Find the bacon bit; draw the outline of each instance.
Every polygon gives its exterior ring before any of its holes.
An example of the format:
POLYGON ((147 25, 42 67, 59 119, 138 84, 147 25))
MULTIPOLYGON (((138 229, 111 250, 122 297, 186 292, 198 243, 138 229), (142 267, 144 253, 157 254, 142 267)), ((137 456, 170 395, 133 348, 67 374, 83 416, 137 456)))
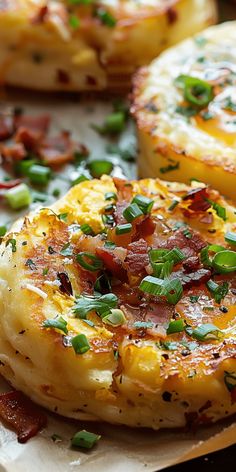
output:
POLYGON ((19 161, 23 159, 27 156, 27 153, 25 148, 23 144, 19 142, 20 143, 14 143, 9 146, 2 146, 0 149, 2 155, 4 160, 9 161, 19 161))
POLYGON ((72 286, 68 276, 66 273, 58 273, 57 276, 61 284, 59 288, 61 291, 62 292, 70 296, 71 295, 73 294, 72 286))
POLYGON ((11 391, 0 395, 0 415, 3 420, 11 426, 12 426, 18 436, 18 440, 20 443, 24 443, 37 434, 40 430, 46 426, 47 422, 47 418, 41 409, 37 406, 28 398, 19 391, 11 391))
POLYGON ((183 267, 185 271, 185 272, 190 273, 197 270, 200 266, 200 261, 198 256, 191 256, 193 257, 189 257, 187 260, 183 261, 183 267))
POLYGON ((206 410, 210 408, 212 406, 212 402, 209 400, 207 400, 203 406, 199 408, 201 409, 197 410, 200 412, 198 413, 201 413, 206 410))
POLYGON ((15 141, 23 144, 27 150, 36 151, 41 142, 48 130, 50 122, 50 116, 47 114, 41 115, 36 117, 24 115, 20 114, 15 116, 15 125, 17 130, 14 137, 15 141))
POLYGON ((156 225, 153 219, 149 216, 147 216, 142 220, 137 223, 136 228, 135 241, 136 239, 145 238, 150 236, 154 233, 156 226, 156 225))
POLYGON ((145 268, 149 263, 148 251, 148 247, 147 243, 144 239, 140 239, 140 240, 133 242, 127 246, 127 255, 125 259, 125 266, 128 272, 130 272, 133 274, 141 275, 145 268))
POLYGON ((166 241, 162 241, 160 247, 171 249, 177 247, 182 250, 184 254, 188 257, 194 256, 198 254, 201 250, 201 249, 207 245, 203 240, 198 232, 191 230, 191 235, 192 235, 191 239, 187 238, 184 233, 184 228, 180 228, 180 229, 174 232, 166 241))
POLYGON ((209 198, 208 189, 207 187, 202 187, 204 188, 200 188, 194 189, 188 192, 183 198, 183 200, 192 200, 192 203, 187 207, 191 210, 195 212, 204 212, 209 209, 212 205, 205 199, 209 198))
POLYGON ((96 251, 97 256, 102 260, 106 269, 114 276, 118 279, 122 281, 127 281, 127 275, 122 263, 121 259, 115 254, 115 252, 106 248, 98 248, 96 251))
POLYGON ((14 124, 12 116, 2 115, 1 113, 0 118, 0 141, 3 141, 11 137, 14 131, 14 124))
POLYGON ((0 182, 0 189, 4 189, 5 190, 10 189, 14 187, 15 187, 21 183, 21 180, 19 179, 14 179, 16 180, 12 180, 4 182, 0 182))
POLYGON ((178 17, 177 11, 172 7, 171 7, 169 8, 168 8, 167 12, 167 16, 168 22, 169 24, 173 24, 177 21, 178 17))
POLYGON ((40 7, 37 12, 31 19, 31 23, 34 24, 40 24, 44 22, 48 13, 48 8, 45 4, 44 6, 40 7))
POLYGON ((85 156, 89 155, 86 147, 80 143, 76 143, 70 139, 70 133, 66 131, 62 131, 58 136, 45 138, 42 142, 39 151, 40 156, 47 165, 52 166, 59 166, 74 160, 74 156, 76 152, 85 156))
POLYGON ((187 274, 180 270, 181 271, 172 272, 170 278, 178 278, 182 284, 184 288, 189 288, 194 285, 199 285, 205 283, 210 279, 212 274, 210 270, 202 268, 198 270, 187 274))
POLYGON ((57 72, 57 81, 62 84, 66 85, 70 83, 70 78, 67 72, 61 69, 58 69, 57 72))
POLYGON ((121 200, 125 200, 127 202, 131 200, 132 196, 132 191, 133 189, 132 184, 131 184, 126 180, 114 177, 113 180, 115 186, 118 192, 118 198, 121 202, 121 200))
POLYGON ((208 212, 206 214, 201 217, 199 221, 202 223, 207 224, 212 224, 214 219, 213 216, 213 214, 208 212))
POLYGON ((123 224, 127 222, 123 215, 123 212, 127 206, 127 201, 118 201, 116 207, 115 213, 114 214, 114 218, 117 225, 119 224, 123 224))

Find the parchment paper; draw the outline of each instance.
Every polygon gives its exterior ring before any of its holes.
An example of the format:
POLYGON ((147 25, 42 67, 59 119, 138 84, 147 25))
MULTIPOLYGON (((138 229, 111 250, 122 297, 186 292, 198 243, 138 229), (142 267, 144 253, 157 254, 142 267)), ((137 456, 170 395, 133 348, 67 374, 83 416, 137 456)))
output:
MULTIPOLYGON (((161 470, 167 467, 228 446, 235 443, 236 433, 236 422, 231 418, 210 427, 199 429, 196 434, 179 431, 164 431, 154 432, 150 430, 139 430, 98 423, 94 424, 88 423, 74 422, 48 413, 49 422, 48 427, 37 436, 24 445, 18 444, 15 433, 2 425, 0 429, 0 472, 68 472, 72 471, 87 472, 152 472, 161 470), (102 435, 102 439, 92 451, 84 452, 70 449, 70 439, 75 432, 82 429, 86 429, 102 435), (62 437, 62 442, 54 443, 50 436, 56 433, 62 437)), ((90 148, 93 158, 104 157, 105 142, 90 127, 91 122, 101 124, 104 118, 111 109, 111 105, 103 101, 94 102, 90 99, 79 101, 73 97, 64 101, 62 97, 52 99, 48 97, 35 99, 33 94, 25 93, 23 98, 12 94, 2 97, 2 106, 11 105, 23 106, 26 112, 34 113, 49 112, 52 116, 53 132, 63 128, 72 130, 75 138, 78 138, 90 148)), ((115 174, 120 176, 135 177, 135 169, 133 165, 122 162, 119 166, 119 160, 115 157, 115 174)), ((10 213, 5 209, 0 209, 0 223, 18 218, 19 214, 10 213)), ((134 139, 131 124, 120 139, 121 144, 128 141, 132 144, 134 139)), ((66 191, 68 184, 65 179, 59 179, 53 186, 60 186, 62 191, 66 191)), ((5 391, 7 387, 4 381, 0 381, 0 391, 5 391)), ((72 168, 68 167, 67 175, 72 172, 72 168)), ((63 172, 63 178, 67 173, 63 172)))

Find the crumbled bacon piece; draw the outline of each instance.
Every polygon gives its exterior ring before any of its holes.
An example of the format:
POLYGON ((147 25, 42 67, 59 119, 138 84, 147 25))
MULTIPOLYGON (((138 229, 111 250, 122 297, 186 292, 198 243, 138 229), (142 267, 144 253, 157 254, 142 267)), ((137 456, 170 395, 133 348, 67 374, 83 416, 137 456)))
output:
POLYGON ((144 217, 140 222, 140 220, 137 222, 135 230, 135 236, 133 239, 137 240, 138 239, 145 238, 151 236, 154 232, 156 227, 156 223, 155 222, 150 216, 149 216, 144 217))
POLYGON ((124 216, 123 217, 123 212, 127 206, 127 202, 125 201, 118 201, 116 205, 116 208, 114 216, 115 221, 117 225, 122 224, 128 223, 127 222, 124 216))
POLYGON ((200 261, 198 256, 193 256, 188 258, 184 261, 183 262, 183 267, 185 271, 185 272, 190 273, 199 269, 200 265, 200 261))
POLYGON ((1 418, 15 430, 18 436, 18 440, 20 443, 24 443, 37 434, 42 428, 46 426, 47 422, 46 416, 42 410, 37 406, 28 398, 19 391, 11 391, 0 395, 0 414, 1 418))
POLYGON ((145 269, 145 267, 149 265, 148 247, 147 243, 144 239, 140 239, 140 240, 133 242, 127 246, 127 255, 125 261, 125 266, 127 269, 127 271, 133 274, 141 275, 141 274, 145 269))
POLYGON ((9 162, 13 161, 14 162, 19 161, 23 159, 27 156, 27 153, 25 148, 23 144, 19 142, 20 143, 15 143, 11 144, 8 146, 5 145, 0 148, 1 153, 3 157, 4 161, 9 161, 9 162))
POLYGON ((36 25, 44 22, 48 14, 48 7, 49 6, 45 5, 41 7, 40 7, 37 12, 31 19, 31 23, 36 25))
POLYGON ((29 116, 21 114, 17 114, 15 117, 15 126, 17 131, 14 137, 15 141, 24 145, 27 150, 33 151, 37 151, 38 147, 48 130, 50 122, 50 115, 46 114, 34 117, 35 116, 29 116))
POLYGON ((115 186, 116 186, 118 193, 118 199, 119 201, 124 200, 129 202, 131 200, 132 196, 132 192, 133 188, 131 183, 126 180, 118 178, 115 177, 113 180, 115 186))
POLYGON ((106 269, 114 276, 118 279, 122 281, 126 281, 127 279, 126 271, 122 265, 122 261, 121 260, 115 253, 116 252, 109 249, 103 248, 97 248, 96 253, 98 257, 102 260, 106 269))
POLYGON ((75 143, 70 137, 70 133, 66 131, 62 131, 58 136, 45 138, 42 142, 39 150, 39 154, 41 158, 47 165, 52 166, 59 166, 69 162, 73 161, 76 152, 85 156, 87 156, 88 152, 87 148, 83 145, 79 143, 75 143))
POLYGON ((185 255, 189 257, 197 255, 206 244, 204 240, 201 238, 200 234, 196 231, 191 230, 191 237, 186 237, 184 228, 180 228, 180 229, 174 232, 166 241, 162 241, 161 247, 165 248, 170 249, 177 247, 182 250, 185 255))
POLYGON ((0 182, 0 189, 3 190, 11 189, 11 188, 15 187, 21 183, 21 180, 19 179, 15 179, 13 180, 2 182, 0 182))
POLYGON ((204 212, 210 208, 212 204, 207 201, 207 198, 209 198, 208 190, 207 186, 203 188, 197 188, 190 191, 183 197, 183 200, 191 200, 191 204, 187 207, 191 210, 195 212, 204 212))
POLYGON ((1 114, 0 117, 0 141, 3 141, 11 137, 14 131, 14 125, 12 116, 8 115, 1 114))
POLYGON ((184 288, 189 288, 193 286, 198 285, 205 283, 210 279, 212 274, 210 270, 202 268, 196 271, 188 273, 184 272, 181 270, 172 273, 170 277, 171 278, 178 278, 182 284, 184 288))
POLYGON ((73 294, 72 286, 68 276, 66 273, 62 272, 60 273, 58 273, 57 276, 61 284, 59 288, 61 291, 62 292, 70 296, 71 295, 73 294))

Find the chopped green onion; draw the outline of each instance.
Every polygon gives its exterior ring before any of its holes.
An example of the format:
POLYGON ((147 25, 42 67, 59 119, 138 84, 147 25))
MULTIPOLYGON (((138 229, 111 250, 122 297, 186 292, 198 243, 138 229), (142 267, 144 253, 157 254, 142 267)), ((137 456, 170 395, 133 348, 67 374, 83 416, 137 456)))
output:
POLYGON ((57 198, 58 196, 59 198, 61 191, 59 190, 61 189, 55 188, 52 193, 53 197, 57 198))
POLYGON ((207 198, 206 200, 210 203, 212 207, 215 211, 218 217, 226 221, 227 218, 226 213, 226 209, 219 204, 207 198))
POLYGON ((173 211, 178 205, 180 203, 179 200, 174 199, 171 204, 168 208, 168 211, 173 211))
POLYGON ((115 326, 114 327, 123 325, 126 321, 125 315, 124 314, 122 310, 118 309, 111 309, 111 313, 102 318, 103 322, 104 322, 113 326, 115 326))
POLYGON ((130 223, 137 218, 143 215, 143 213, 139 206, 135 203, 133 203, 127 207, 123 212, 123 215, 128 222, 130 223))
POLYGON ((213 90, 213 86, 207 82, 195 77, 193 77, 186 75, 181 75, 177 77, 175 82, 178 86, 182 88, 184 92, 184 97, 187 102, 197 107, 202 108, 206 107, 212 100, 214 96, 213 90))
POLYGON ((31 183, 40 185, 44 185, 48 184, 49 180, 51 176, 51 170, 49 167, 43 166, 36 164, 35 164, 31 166, 28 171, 28 176, 31 183))
POLYGON ((0 237, 2 237, 6 234, 7 230, 7 227, 5 225, 1 225, 3 226, 0 226, 0 237))
POLYGON ((222 334, 222 332, 219 328, 212 324, 203 324, 192 330, 191 336, 200 341, 216 340, 220 338, 222 334))
POLYGON ((224 381, 227 388, 231 393, 236 387, 236 373, 234 372, 229 372, 225 371, 224 374, 224 381))
POLYGON ((101 134, 117 134, 123 131, 125 124, 126 117, 124 113, 125 112, 114 112, 107 116, 103 125, 102 126, 94 125, 93 123, 92 127, 94 130, 101 134))
POLYGON ((218 284, 213 281, 214 280, 209 280, 206 284, 207 287, 213 297, 216 302, 216 303, 220 304, 227 294, 229 289, 229 285, 228 282, 223 282, 222 284, 218 284))
POLYGON ((16 173, 24 176, 28 176, 29 171, 32 166, 37 163, 37 160, 35 159, 24 159, 21 161, 17 162, 16 166, 15 167, 16 173))
POLYGON ((191 295, 189 298, 191 303, 197 303, 199 299, 199 296, 197 295, 191 295))
POLYGON ((8 203, 11 208, 15 210, 18 210, 25 207, 29 206, 31 202, 31 196, 29 188, 26 184, 23 183, 13 188, 6 191, 5 196, 8 203))
POLYGON ((116 246, 116 244, 111 241, 105 241, 104 246, 104 248, 110 249, 114 249, 116 246))
POLYGON ((90 346, 87 337, 83 334, 79 334, 71 339, 72 347, 73 347, 76 354, 83 354, 87 352, 90 348, 90 346))
POLYGON ((66 335, 68 332, 66 319, 65 321, 61 316, 54 319, 48 319, 43 321, 42 326, 45 328, 52 328, 57 329, 65 333, 66 335))
POLYGON ((93 160, 88 163, 88 167, 91 174, 94 178, 100 178, 103 174, 107 174, 108 175, 112 172, 113 168, 113 165, 110 161, 106 160, 93 160))
POLYGON ((80 26, 80 22, 79 18, 75 15, 70 15, 69 18, 69 26, 70 24, 71 28, 76 29, 80 26))
POLYGON ((133 325, 135 329, 150 329, 154 327, 154 323, 150 321, 137 321, 136 323, 135 321, 133 325))
POLYGON ((129 233, 132 229, 132 224, 130 223, 126 223, 128 224, 123 224, 117 225, 115 231, 117 235, 122 235, 126 233, 129 233))
POLYGON ((114 192, 106 192, 104 198, 105 196, 105 200, 117 200, 117 194, 114 192))
POLYGON ((186 257, 182 251, 178 248, 174 248, 170 250, 166 249, 154 249, 149 251, 149 255, 151 263, 162 262, 167 262, 165 261, 171 262, 175 265, 183 261, 186 257))
POLYGON ((154 204, 154 200, 151 199, 142 195, 137 195, 133 198, 132 203, 133 204, 137 204, 143 214, 147 214, 150 213, 154 204))
POLYGON ((79 447, 87 449, 90 449, 100 440, 101 436, 87 431, 85 430, 83 430, 76 433, 71 440, 71 445, 75 447, 79 447))
POLYGON ((103 265, 102 261, 96 256, 91 253, 87 252, 80 252, 80 253, 76 255, 76 259, 79 264, 86 270, 93 271, 97 271, 101 269, 103 265), (92 263, 87 262, 87 259, 91 261, 92 263))
POLYGON ((167 329, 167 335, 184 331, 185 327, 185 323, 183 319, 180 319, 171 321, 170 322, 167 329))
POLYGON ((62 214, 58 214, 57 216, 60 221, 66 222, 67 221, 68 213, 60 213, 62 214))
POLYGON ((8 239, 6 243, 6 247, 9 245, 11 245, 12 251, 12 253, 16 252, 17 248, 16 250, 16 239, 10 238, 12 239, 8 239))
POLYGON ((86 224, 82 224, 80 227, 80 229, 84 234, 93 236, 95 234, 91 226, 85 223, 86 224))
POLYGON ((146 276, 142 281, 139 288, 144 292, 156 296, 165 296, 169 304, 175 304, 179 301, 182 296, 183 292, 183 288, 181 283, 179 279, 163 279, 165 280, 150 276, 146 276))
POLYGON ((213 258, 212 263, 213 268, 219 273, 230 273, 236 271, 236 252, 228 250, 218 252, 213 258))
POLYGON ((232 245, 236 245, 236 233, 232 232, 227 232, 225 235, 225 241, 232 245))
POLYGON ((169 276, 172 272, 173 268, 173 262, 171 261, 165 261, 167 262, 162 262, 152 263, 153 273, 154 276, 159 278, 164 279, 169 276))
POLYGON ((87 315, 91 312, 95 311, 99 316, 103 317, 109 314, 113 308, 117 308, 118 299, 116 295, 111 293, 103 295, 97 294, 99 295, 88 297, 90 296, 80 296, 77 300, 73 310, 75 314, 75 316, 81 319, 86 319, 87 315))
POLYGON ((73 251, 72 247, 71 247, 69 242, 65 244, 60 252, 61 255, 66 256, 71 256, 73 255, 73 251))
POLYGON ((106 274, 102 274, 102 275, 98 277, 94 285, 94 290, 101 293, 108 291, 109 293, 111 290, 111 286, 109 278, 106 274))
POLYGON ((172 351, 173 349, 173 351, 178 349, 178 343, 169 341, 163 341, 160 346, 163 350, 164 349, 172 351))
POLYGON ((98 8, 96 11, 96 15, 104 25, 111 28, 115 26, 117 21, 116 20, 111 13, 103 8, 98 8))
POLYGON ((90 180, 88 176, 84 174, 80 174, 78 177, 73 180, 72 179, 71 186, 74 186, 80 184, 82 182, 90 180))
POLYGON ((103 214, 102 216, 102 220, 105 226, 113 226, 115 221, 114 222, 114 218, 113 215, 109 214, 103 214))
POLYGON ((200 255, 201 261, 205 267, 211 267, 212 265, 212 261, 213 259, 209 257, 209 252, 211 252, 215 254, 219 252, 223 251, 226 249, 222 246, 213 244, 215 245, 210 245, 205 247, 202 249, 200 255))

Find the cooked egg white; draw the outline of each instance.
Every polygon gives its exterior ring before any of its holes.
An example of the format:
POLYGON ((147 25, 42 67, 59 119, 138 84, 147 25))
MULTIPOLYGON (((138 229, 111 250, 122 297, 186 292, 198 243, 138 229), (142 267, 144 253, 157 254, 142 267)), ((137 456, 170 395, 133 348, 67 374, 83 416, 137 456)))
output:
MULTIPOLYGON (((236 411, 236 406, 225 383, 226 372, 236 373, 235 296, 230 291, 223 301, 228 310, 227 314, 222 313, 204 288, 193 288, 191 294, 199 294, 199 301, 191 304, 187 295, 181 299, 176 309, 191 324, 198 325, 200 318, 205 322, 214 323, 223 331, 223 338, 216 341, 196 342, 196 350, 184 357, 181 350, 165 351, 157 338, 124 332, 120 338, 116 338, 116 328, 110 329, 95 313, 90 314, 95 326, 90 325, 72 315, 76 298, 83 290, 83 282, 78 264, 69 256, 62 255, 61 250, 68 242, 76 248, 82 234, 79 228, 72 232, 72 224, 88 223, 96 234, 105 229, 101 216, 107 203, 104 196, 108 192, 118 192, 112 178, 103 176, 102 180, 86 181, 74 187, 52 207, 32 213, 20 224, 21 228, 7 234, 0 245, 0 372, 14 387, 21 390, 33 400, 51 410, 72 418, 92 420, 96 419, 133 426, 145 426, 155 428, 184 426, 193 411, 204 423, 203 412, 208 421, 215 421, 236 411), (43 322, 61 315, 68 325, 68 336, 85 333, 91 349, 81 355, 77 354, 59 329, 47 329, 42 326, 43 322), (66 272, 73 289, 73 295, 63 293, 59 287, 57 273, 66 272), (209 312, 202 309, 205 304, 213 306, 209 312), (57 217, 62 214, 68 213, 65 221, 57 217), (15 239, 15 245, 10 242, 15 239)), ((130 183, 133 196, 138 193, 154 199, 152 214, 160 220, 168 218, 170 222, 183 220, 181 205, 173 216, 168 209, 173 199, 179 199, 191 188, 180 184, 147 179, 130 183)), ((216 202, 226 208, 227 218, 225 223, 212 209, 213 219, 209 224, 199 222, 199 218, 184 218, 189 225, 200 231, 203 237, 213 243, 224 244, 224 234, 226 230, 236 230, 235 208, 216 193, 216 202)), ((168 335, 168 341, 179 341, 179 334, 168 335)))
POLYGON ((165 52, 147 68, 140 71, 137 75, 134 82, 134 98, 132 110, 136 120, 140 151, 139 160, 139 172, 141 177, 152 176, 157 176, 188 183, 190 179, 195 178, 205 182, 211 184, 223 194, 235 199, 236 167, 236 95, 235 91, 236 33, 236 22, 229 22, 208 29, 196 36, 181 43, 165 52), (199 79, 207 83, 213 89, 213 95, 208 105, 201 107, 196 107, 185 99, 183 89, 179 86, 177 78, 182 75, 199 79))
POLYGON ((95 5, 76 5, 68 0, 61 2, 38 0, 11 0, 0 5, 0 71, 1 83, 16 86, 44 90, 103 90, 108 87, 114 89, 127 87, 132 73, 137 67, 147 63, 167 47, 213 23, 216 19, 215 0, 142 0, 138 2, 131 0, 98 1, 95 5), (106 12, 108 19, 98 19, 106 12))

